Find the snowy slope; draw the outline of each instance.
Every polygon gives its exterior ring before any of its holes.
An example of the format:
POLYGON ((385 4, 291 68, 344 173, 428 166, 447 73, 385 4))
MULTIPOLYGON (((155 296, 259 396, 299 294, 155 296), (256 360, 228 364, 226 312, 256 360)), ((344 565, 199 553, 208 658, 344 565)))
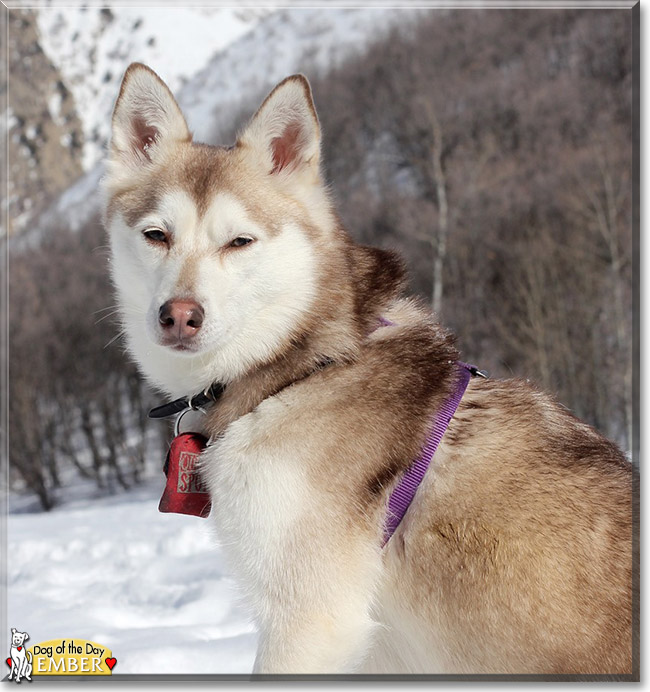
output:
POLYGON ((223 124, 227 127, 234 111, 244 97, 258 94, 271 88, 285 77, 296 72, 325 72, 339 64, 349 55, 362 53, 369 42, 381 38, 392 26, 412 21, 425 10, 404 8, 322 8, 286 8, 269 15, 247 34, 217 55, 181 90, 178 96, 192 130, 198 140, 208 139, 216 126, 223 124))
POLYGON ((254 628, 237 602, 233 582, 223 573, 222 558, 208 520, 181 515, 161 514, 156 511, 163 479, 162 472, 156 481, 117 497, 77 501, 48 513, 13 513, 9 515, 7 554, 8 625, 29 633, 33 644, 57 638, 93 640, 109 647, 119 662, 114 673, 251 673, 254 660, 257 636, 254 628))
POLYGON ((171 89, 176 90, 206 64, 211 57, 244 34, 272 9, 245 9, 210 7, 107 7, 51 7, 38 9, 37 20, 42 48, 60 71, 77 104, 85 136, 83 163, 87 171, 100 159, 109 134, 111 109, 125 68, 132 61, 146 62, 164 75, 171 89))

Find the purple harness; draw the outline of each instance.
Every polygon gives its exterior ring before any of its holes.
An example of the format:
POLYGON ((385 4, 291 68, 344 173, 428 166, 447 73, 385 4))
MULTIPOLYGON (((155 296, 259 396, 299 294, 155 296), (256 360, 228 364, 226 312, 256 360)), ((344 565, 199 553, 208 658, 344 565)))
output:
MULTIPOLYGON (((390 495, 388 502, 388 509, 384 531, 384 538, 382 548, 389 541, 400 523, 412 501, 445 432, 460 402, 472 375, 487 376, 484 372, 479 370, 474 366, 458 361, 458 377, 455 389, 436 414, 432 428, 418 457, 407 470, 397 486, 390 495)), ((379 320, 380 326, 395 326, 395 323, 381 316, 379 320)))
POLYGON ((460 402, 472 375, 482 373, 473 366, 458 361, 458 378, 456 386, 452 394, 443 404, 436 414, 432 428, 418 457, 407 470, 397 486, 389 497, 387 514, 382 547, 387 543, 396 530, 412 501, 421 483, 445 432, 460 402))

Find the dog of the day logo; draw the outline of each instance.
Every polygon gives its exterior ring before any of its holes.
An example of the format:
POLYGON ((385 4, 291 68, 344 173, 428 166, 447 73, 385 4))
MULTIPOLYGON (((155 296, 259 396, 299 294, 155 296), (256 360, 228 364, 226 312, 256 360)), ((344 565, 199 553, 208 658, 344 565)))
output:
POLYGON ((12 627, 11 655, 5 660, 10 669, 9 679, 18 682, 22 679, 32 682, 32 676, 71 675, 87 676, 92 675, 111 675, 117 661, 110 649, 96 642, 78 639, 56 639, 34 644, 25 650, 24 643, 30 636, 25 632, 19 632, 12 627))

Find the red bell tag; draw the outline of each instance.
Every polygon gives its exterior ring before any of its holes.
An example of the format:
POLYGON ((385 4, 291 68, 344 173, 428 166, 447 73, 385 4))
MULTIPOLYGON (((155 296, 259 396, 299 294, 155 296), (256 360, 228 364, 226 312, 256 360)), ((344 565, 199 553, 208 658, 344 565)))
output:
POLYGON ((207 439, 201 434, 188 432, 176 436, 172 441, 165 464, 164 470, 167 477, 167 482, 159 504, 159 512, 178 513, 206 517, 210 514, 211 505, 210 496, 202 480, 196 467, 200 454, 207 445, 207 439))

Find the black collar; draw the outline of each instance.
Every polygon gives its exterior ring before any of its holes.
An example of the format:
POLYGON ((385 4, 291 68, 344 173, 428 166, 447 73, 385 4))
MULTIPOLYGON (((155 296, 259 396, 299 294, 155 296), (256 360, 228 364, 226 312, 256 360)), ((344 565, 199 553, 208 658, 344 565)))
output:
POLYGON ((154 419, 166 418, 189 409, 199 410, 204 406, 218 400, 225 389, 225 385, 217 382, 212 384, 202 392, 190 397, 183 397, 153 408, 148 412, 148 417, 154 419))
MULTIPOLYGON (((147 416, 152 419, 159 419, 166 418, 190 409, 196 410, 200 410, 208 404, 216 402, 221 396, 225 389, 225 385, 219 382, 215 382, 209 386, 206 390, 190 397, 183 397, 151 409, 147 416)), ((334 359, 324 358, 318 364, 315 369, 308 373, 303 377, 289 383, 270 395, 276 394, 283 389, 306 377, 335 363, 334 359)))

